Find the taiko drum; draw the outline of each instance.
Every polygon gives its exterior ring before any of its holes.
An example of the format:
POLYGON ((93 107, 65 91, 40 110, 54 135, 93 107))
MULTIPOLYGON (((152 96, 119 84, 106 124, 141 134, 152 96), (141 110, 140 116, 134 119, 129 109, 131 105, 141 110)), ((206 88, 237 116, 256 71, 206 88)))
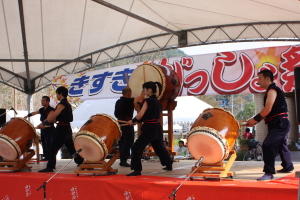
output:
POLYGON ((91 116, 89 120, 83 125, 79 131, 75 136, 74 141, 74 145, 76 150, 82 149, 80 156, 88 161, 94 161, 92 162, 104 160, 113 149, 115 144, 117 143, 121 136, 121 131, 118 122, 114 118, 109 115, 103 114, 97 114, 92 116, 91 116))
POLYGON ((143 83, 150 81, 162 83, 162 91, 156 94, 158 99, 161 100, 174 100, 178 95, 180 91, 181 86, 180 81, 175 71, 167 67, 159 65, 152 63, 146 63, 148 64, 143 64, 138 66, 132 73, 130 77, 129 84, 130 89, 131 88, 132 92, 132 96, 135 97, 139 96, 142 91, 142 87, 143 83))
POLYGON ((211 108, 203 111, 193 124, 189 133, 188 132, 187 141, 188 149, 195 159, 200 159, 203 155, 203 163, 212 164, 217 163, 228 157, 230 150, 234 147, 235 142, 239 135, 239 125, 235 118, 231 113, 220 108, 211 108))
POLYGON ((32 145, 33 141, 37 138, 36 131, 32 124, 30 122, 23 118, 19 118, 15 117, 17 118, 13 118, 8 122, 4 125, 0 131, 0 156, 6 159, 11 160, 17 159, 29 149, 32 145))

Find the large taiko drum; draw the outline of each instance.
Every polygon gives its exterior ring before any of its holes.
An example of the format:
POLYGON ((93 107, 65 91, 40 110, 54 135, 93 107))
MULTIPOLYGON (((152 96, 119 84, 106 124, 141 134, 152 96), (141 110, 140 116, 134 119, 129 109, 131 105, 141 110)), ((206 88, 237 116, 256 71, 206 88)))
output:
POLYGON ((158 82, 162 84, 162 91, 160 91, 159 95, 158 93, 156 94, 159 100, 173 100, 177 97, 181 87, 180 81, 175 71, 167 67, 158 65, 153 63, 149 63, 147 64, 143 64, 138 66, 132 73, 130 77, 129 83, 129 87, 131 88, 133 97, 136 97, 140 95, 142 91, 142 84, 149 81, 158 82))
POLYGON ((231 113, 224 110, 220 108, 211 108, 204 110, 196 120, 187 136, 187 143, 188 149, 195 159, 200 159, 203 155, 203 163, 212 164, 217 163, 228 157, 230 150, 234 147, 235 142, 239 135, 239 125, 235 118, 231 113))
POLYGON ((17 159, 29 149, 32 145, 33 141, 37 138, 36 131, 34 127, 30 122, 23 118, 12 118, 11 120, 4 125, 0 131, 0 156, 6 159, 11 160, 17 159))
POLYGON ((91 116, 89 120, 83 125, 79 131, 75 136, 74 141, 74 145, 76 150, 82 149, 83 150, 79 153, 81 157, 89 161, 95 162, 96 161, 104 160, 107 156, 112 150, 114 146, 119 140, 121 136, 121 131, 118 122, 114 118, 109 115, 103 114, 97 114, 92 116, 91 116))

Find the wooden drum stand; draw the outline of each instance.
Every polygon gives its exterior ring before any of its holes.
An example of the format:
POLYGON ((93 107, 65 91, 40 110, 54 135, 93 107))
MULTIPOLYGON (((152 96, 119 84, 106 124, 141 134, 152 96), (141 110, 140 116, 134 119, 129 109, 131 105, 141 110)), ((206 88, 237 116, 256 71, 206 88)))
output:
MULTIPOLYGON (((24 158, 22 159, 17 159, 11 160, 3 159, 2 163, 1 161, 0 164, 0 170, 9 170, 13 172, 15 171, 22 170, 27 170, 31 171, 31 169, 32 167, 27 165, 27 164, 35 154, 35 152, 33 149, 29 149, 23 154, 24 158)), ((34 141, 36 145, 37 149, 37 163, 39 163, 39 144, 38 139, 35 139, 34 141)))
MULTIPOLYGON (((230 172, 230 170, 234 162, 237 157, 235 150, 231 150, 229 154, 230 157, 228 161, 225 163, 222 161, 218 163, 212 164, 208 164, 202 163, 200 167, 196 167, 196 164, 193 168, 192 166, 191 172, 195 170, 196 169, 195 173, 191 174, 190 180, 193 180, 193 177, 202 177, 206 179, 207 178, 226 178, 228 177, 233 178, 234 172, 230 172)), ((190 174, 187 174, 187 176, 190 176, 190 174)))
POLYGON ((118 169, 114 169, 111 167, 116 160, 120 155, 119 151, 115 149, 110 153, 114 153, 114 155, 108 162, 104 161, 94 161, 96 162, 88 161, 84 161, 83 164, 80 165, 78 170, 74 171, 75 174, 76 172, 78 177, 80 173, 89 173, 95 175, 109 175, 116 174, 118 171, 118 169))

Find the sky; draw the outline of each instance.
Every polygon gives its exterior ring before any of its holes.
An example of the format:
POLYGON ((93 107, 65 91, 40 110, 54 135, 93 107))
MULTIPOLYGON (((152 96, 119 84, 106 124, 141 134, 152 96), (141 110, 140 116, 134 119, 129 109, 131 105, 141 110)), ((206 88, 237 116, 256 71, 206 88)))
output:
POLYGON ((270 42, 262 41, 260 42, 245 42, 231 43, 215 44, 209 45, 205 45, 193 47, 180 48, 180 50, 184 51, 187 55, 192 55, 207 54, 221 52, 233 51, 249 49, 260 48, 276 46, 283 46, 296 45, 300 45, 300 42, 270 42))

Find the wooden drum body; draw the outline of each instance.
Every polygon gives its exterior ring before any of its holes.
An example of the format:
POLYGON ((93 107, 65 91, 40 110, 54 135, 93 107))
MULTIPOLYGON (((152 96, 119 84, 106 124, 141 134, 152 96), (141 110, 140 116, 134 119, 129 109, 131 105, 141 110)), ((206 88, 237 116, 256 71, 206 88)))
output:
POLYGON ((220 108, 211 108, 203 111, 194 123, 187 137, 187 142, 188 148, 191 154, 197 159, 204 156, 203 163, 212 164, 217 163, 227 158, 230 151, 234 147, 235 142, 239 135, 239 125, 235 118, 231 113, 224 110, 220 108))
POLYGON ((97 114, 92 116, 91 116, 89 120, 83 125, 79 131, 75 136, 74 141, 74 145, 76 150, 82 149, 82 151, 78 154, 82 157, 88 161, 96 162, 97 161, 104 160, 107 156, 113 149, 115 143, 120 139, 121 135, 121 131, 118 123, 115 119, 108 115, 104 114, 97 114))
POLYGON ((132 92, 132 96, 135 97, 140 96, 140 95, 142 91, 142 84, 149 81, 158 82, 162 83, 162 92, 161 90, 159 95, 157 92, 157 96, 159 100, 173 100, 177 97, 180 90, 181 84, 180 86, 180 81, 175 71, 167 67, 158 65, 153 63, 149 63, 147 64, 143 64, 138 66, 132 73, 130 77, 129 84, 130 89, 131 88, 132 92))
POLYGON ((6 159, 11 160, 17 159, 29 149, 32 145, 33 141, 37 138, 36 131, 32 124, 30 122, 23 118, 12 118, 0 131, 0 156, 6 159))

